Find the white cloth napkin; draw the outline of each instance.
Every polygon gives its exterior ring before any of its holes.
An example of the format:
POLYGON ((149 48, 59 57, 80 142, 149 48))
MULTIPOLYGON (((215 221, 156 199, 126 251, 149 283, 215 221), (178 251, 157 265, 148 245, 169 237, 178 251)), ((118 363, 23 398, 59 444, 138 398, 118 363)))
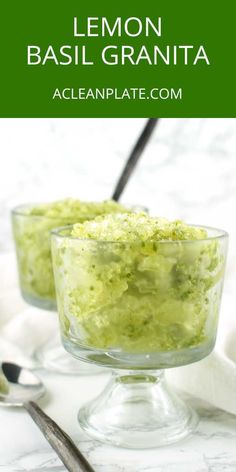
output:
MULTIPOLYGON (((177 387, 218 407, 236 415, 236 313, 236 294, 234 297, 234 285, 236 270, 236 257, 231 257, 228 266, 225 288, 221 312, 216 348, 210 356, 197 363, 167 371, 168 381, 177 387)), ((58 322, 55 313, 32 308, 23 302, 18 287, 18 282, 15 258, 14 254, 1 254, 0 259, 0 359, 15 361, 29 367, 35 367, 36 363, 33 359, 33 354, 37 348, 58 333, 58 322)))
POLYGON ((31 368, 37 367, 38 363, 34 356, 35 351, 48 340, 56 336, 58 332, 58 322, 56 313, 42 310, 33 307, 29 307, 22 299, 19 288, 15 256, 14 253, 0 255, 0 360, 14 361, 31 368))

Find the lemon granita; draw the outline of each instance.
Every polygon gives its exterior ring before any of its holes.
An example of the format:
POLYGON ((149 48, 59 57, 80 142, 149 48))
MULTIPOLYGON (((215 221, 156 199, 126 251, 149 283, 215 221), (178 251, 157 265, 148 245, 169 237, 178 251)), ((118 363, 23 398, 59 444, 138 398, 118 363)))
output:
POLYGON ((55 308, 55 291, 51 257, 50 238, 50 231, 54 228, 95 218, 98 215, 114 212, 128 211, 124 207, 114 201, 94 202, 85 202, 74 199, 65 199, 65 200, 35 205, 28 205, 20 207, 13 211, 13 229, 16 246, 19 274, 22 293, 25 299, 30 302, 40 306, 45 300, 45 307, 51 307, 55 308))
POLYGON ((164 218, 153 218, 143 213, 136 214, 116 213, 97 217, 92 221, 76 224, 53 240, 53 252, 59 310, 65 338, 76 337, 85 346, 101 349, 140 353, 177 350, 197 346, 207 341, 207 337, 215 330, 220 293, 219 285, 223 272, 223 263, 217 240, 208 238, 207 230, 199 227, 190 226, 181 221, 169 221, 164 218))

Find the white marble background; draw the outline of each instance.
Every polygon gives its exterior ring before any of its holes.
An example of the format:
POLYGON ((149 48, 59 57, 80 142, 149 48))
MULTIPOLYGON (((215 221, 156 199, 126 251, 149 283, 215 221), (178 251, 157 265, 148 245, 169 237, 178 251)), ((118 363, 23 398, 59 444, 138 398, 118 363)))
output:
MULTIPOLYGON (((12 249, 9 214, 12 206, 29 201, 51 200, 71 196, 83 199, 104 199, 110 196, 116 179, 133 144, 144 123, 143 119, 85 120, 0 120, 0 253, 12 249)), ((229 231, 231 238, 229 265, 231 270, 225 291, 233 294, 236 270, 236 223, 235 219, 236 193, 236 120, 163 119, 156 130, 153 138, 123 196, 123 201, 142 204, 149 207, 152 213, 173 218, 183 218, 190 222, 219 226, 229 231)), ((40 372, 49 392, 48 397, 41 402, 42 406, 75 440, 89 459, 97 472, 236 472, 236 417, 193 398, 189 399, 201 416, 199 428, 194 435, 185 441, 167 448, 147 451, 130 451, 104 446, 92 441, 77 427, 76 414, 79 406, 103 386, 107 379, 105 375, 90 377, 63 377, 55 374, 40 372)), ((0 472, 65 472, 64 468, 26 413, 12 409, 0 409, 0 472)))
MULTIPOLYGON (((10 235, 9 212, 14 205, 31 201, 49 200, 71 196, 83 199, 104 199, 109 197, 126 158, 144 123, 144 119, 26 119, 22 120, 2 119, 0 123, 0 154, 1 158, 0 185, 0 252, 10 248, 10 235)), ((236 204, 236 119, 163 119, 156 130, 153 138, 123 196, 123 201, 140 203, 149 206, 153 213, 173 218, 184 218, 190 222, 213 225, 230 230, 232 244, 236 244, 236 225, 234 216, 236 204)))

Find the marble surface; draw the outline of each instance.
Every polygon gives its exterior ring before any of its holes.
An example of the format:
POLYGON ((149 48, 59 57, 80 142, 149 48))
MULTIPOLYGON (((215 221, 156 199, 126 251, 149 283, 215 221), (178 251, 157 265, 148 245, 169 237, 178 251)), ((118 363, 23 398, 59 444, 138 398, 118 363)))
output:
MULTIPOLYGON (((0 252, 9 249, 11 244, 11 237, 9 213, 13 206, 30 201, 51 200, 70 196, 85 199, 105 199, 111 195, 117 178, 132 147, 146 120, 140 119, 26 119, 22 120, 2 119, 0 123, 0 149, 1 161, 0 184, 0 252)), ((231 240, 236 248, 236 222, 232 215, 235 211, 236 201, 236 119, 162 119, 155 131, 153 137, 123 195, 123 201, 142 204, 150 208, 152 213, 173 218, 183 218, 190 222, 221 227, 229 231, 232 236, 231 240)))
MULTIPOLYGON (((29 201, 49 200, 71 196, 83 199, 103 199, 110 196, 115 182, 127 155, 144 123, 143 119, 99 120, 0 120, 0 152, 2 156, 0 178, 0 253, 12 248, 9 213, 13 206, 29 201)), ((161 121, 124 194, 123 201, 139 203, 149 207, 152 213, 173 218, 183 218, 189 221, 221 227, 229 231, 231 238, 229 261, 230 270, 235 274, 236 262, 236 220, 231 216, 235 214, 236 200, 236 120, 175 120, 161 121)), ((50 373, 40 372, 48 390, 48 396, 39 403, 74 439, 91 462, 97 472, 236 472, 236 417, 193 398, 187 399, 199 413, 201 419, 197 432, 191 437, 175 445, 160 449, 145 451, 134 451, 108 447, 90 440, 78 427, 76 416, 79 406, 92 396, 92 392, 102 389, 107 380, 107 375, 80 377, 61 376, 50 373)), ((65 470, 36 427, 24 411, 0 408, 0 472, 61 472, 65 470)), ((235 279, 231 278, 226 290, 234 291, 235 279)))
MULTIPOLYGON (((187 401, 197 410, 201 419, 197 430, 194 435, 174 445, 157 449, 152 449, 143 451, 129 450, 103 445, 88 438, 79 428, 76 417, 79 406, 92 397, 95 389, 99 391, 105 384, 108 378, 108 374, 101 374, 96 376, 75 378, 40 372, 48 390, 48 397, 40 401, 41 406, 70 434, 94 467, 96 472, 236 472, 236 416, 228 414, 196 399, 187 397, 187 401)), ((0 472, 63 472, 66 470, 25 411, 1 408, 0 413, 0 472)))

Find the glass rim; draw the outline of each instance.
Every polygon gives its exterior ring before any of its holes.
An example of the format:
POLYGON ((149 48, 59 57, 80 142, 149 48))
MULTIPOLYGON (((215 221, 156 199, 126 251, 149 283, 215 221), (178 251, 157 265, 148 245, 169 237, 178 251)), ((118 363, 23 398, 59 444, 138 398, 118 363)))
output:
POLYGON ((11 210, 11 214, 14 215, 25 217, 33 218, 38 219, 46 218, 49 219, 54 220, 59 218, 63 220, 64 219, 68 219, 68 217, 59 216, 39 215, 35 215, 27 213, 24 210, 32 208, 35 208, 41 205, 49 203, 50 202, 42 202, 38 203, 29 203, 21 204, 15 207, 11 210))
MULTIPOLYGON (((13 215, 25 217, 38 219, 42 219, 44 218, 50 220, 66 220, 70 219, 74 220, 74 219, 78 218, 78 224, 81 217, 84 220, 84 218, 90 217, 88 218, 91 219, 91 213, 85 213, 80 217, 81 216, 76 216, 75 218, 70 216, 64 216, 60 215, 54 216, 42 214, 43 215, 37 215, 26 213, 24 210, 32 208, 36 208, 42 205, 52 203, 54 202, 42 202, 38 203, 27 203, 19 205, 15 207, 11 210, 11 214, 13 215)), ((86 201, 86 203, 98 203, 100 202, 92 201, 86 201)), ((94 219, 97 215, 98 214, 94 214, 94 219)))
POLYGON ((183 244, 190 243, 198 243, 222 239, 228 239, 229 235, 227 232, 218 228, 203 225, 189 224, 190 227, 198 228, 203 229, 210 231, 216 232, 219 234, 200 239, 170 240, 154 240, 156 239, 144 241, 142 239, 127 241, 103 240, 88 238, 83 238, 75 237, 70 235, 66 235, 60 234, 60 232, 71 229, 75 225, 71 224, 71 225, 62 226, 54 229, 50 231, 52 237, 56 237, 62 239, 68 239, 76 241, 87 242, 92 242, 104 244, 121 244, 126 245, 143 243, 147 243, 168 244, 179 243, 183 244))
MULTIPOLYGON (((42 205, 46 204, 54 203, 53 200, 52 202, 48 202, 28 203, 18 205, 15 207, 11 209, 11 214, 14 215, 33 218, 38 219, 46 218, 50 220, 57 220, 55 219, 67 220, 71 218, 70 216, 65 216, 57 215, 59 216, 39 215, 33 215, 25 212, 26 209, 35 208, 42 205)), ((130 208, 134 208, 136 207, 141 209, 139 210, 145 212, 149 209, 145 206, 140 204, 136 204, 124 203, 125 204, 121 204, 127 209, 127 212, 130 208)), ((83 203, 98 204, 112 199, 108 199, 106 200, 92 201, 88 200, 82 201, 80 202, 83 203)), ((91 212, 86 214, 85 213, 82 215, 82 219, 86 218, 91 219, 91 212)), ((94 218, 99 215, 98 214, 94 214, 94 218)), ((79 222, 80 216, 78 216, 78 224, 79 222)))

